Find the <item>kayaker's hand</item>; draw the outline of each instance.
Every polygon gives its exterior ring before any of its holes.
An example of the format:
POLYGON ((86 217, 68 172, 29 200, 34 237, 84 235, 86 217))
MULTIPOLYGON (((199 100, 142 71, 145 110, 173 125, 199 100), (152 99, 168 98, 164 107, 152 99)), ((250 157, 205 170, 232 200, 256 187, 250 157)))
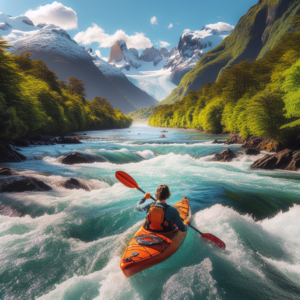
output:
POLYGON ((184 223, 186 225, 190 226, 190 221, 188 220, 184 220, 183 224, 184 223))
POLYGON ((146 192, 144 196, 147 200, 151 198, 151 194, 147 192, 146 192))

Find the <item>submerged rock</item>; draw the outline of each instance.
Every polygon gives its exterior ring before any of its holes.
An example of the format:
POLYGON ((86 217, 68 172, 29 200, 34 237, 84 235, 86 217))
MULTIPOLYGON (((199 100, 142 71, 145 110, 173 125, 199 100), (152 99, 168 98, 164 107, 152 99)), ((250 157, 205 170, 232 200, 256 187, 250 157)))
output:
POLYGON ((69 165, 75 164, 88 163, 93 163, 95 162, 95 158, 91 155, 81 152, 73 152, 68 154, 67 154, 60 157, 55 161, 57 162, 69 165))
POLYGON ((237 155, 232 151, 228 148, 219 153, 215 155, 215 157, 211 160, 213 161, 228 162, 232 161, 232 159, 237 157, 237 155))
POLYGON ((0 167, 0 175, 6 175, 4 176, 11 175, 17 175, 20 173, 8 167, 0 167))
POLYGON ((15 192, 34 191, 48 191, 52 189, 52 188, 43 182, 35 178, 19 176, 3 181, 0 190, 0 192, 15 192))
POLYGON ((62 183, 62 186, 68 189, 83 189, 87 191, 88 191, 92 190, 87 186, 89 185, 86 184, 81 180, 74 178, 69 178, 68 180, 62 183))
MULTIPOLYGON (((256 161, 251 165, 251 169, 286 169, 290 165, 294 158, 293 151, 289 149, 286 149, 272 155, 267 155, 260 159, 256 161)), ((299 156, 295 156, 295 165, 297 164, 298 166, 298 160, 299 156)))

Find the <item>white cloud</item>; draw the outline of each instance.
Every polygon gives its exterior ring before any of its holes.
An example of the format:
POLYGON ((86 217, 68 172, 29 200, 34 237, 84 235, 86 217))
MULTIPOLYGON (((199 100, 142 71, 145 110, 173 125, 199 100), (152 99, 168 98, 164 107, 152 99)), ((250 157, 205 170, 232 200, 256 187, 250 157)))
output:
POLYGON ((173 24, 171 22, 168 27, 168 29, 169 29, 173 28, 173 24))
POLYGON ((159 44, 159 45, 161 48, 166 47, 172 45, 169 43, 164 41, 160 41, 159 44))
POLYGON ((145 34, 141 32, 135 32, 135 34, 130 36, 126 34, 123 30, 118 30, 112 35, 105 33, 104 29, 93 23, 93 26, 89 28, 85 31, 80 32, 75 35, 74 40, 79 43, 86 45, 89 45, 94 42, 98 43, 100 48, 109 48, 117 41, 122 40, 126 42, 128 48, 135 48, 139 50, 147 48, 151 48, 153 45, 149 38, 145 37, 145 34))
POLYGON ((227 23, 221 22, 219 22, 215 24, 210 24, 206 25, 206 27, 210 27, 209 28, 217 30, 219 32, 228 31, 232 31, 235 27, 227 23))
POLYGON ((154 25, 157 25, 158 24, 157 19, 154 15, 150 20, 150 23, 154 25))
POLYGON ((183 32, 183 34, 191 32, 191 30, 189 29, 185 29, 183 32))
POLYGON ((72 8, 64 6, 63 4, 55 1, 51 4, 47 4, 43 6, 40 6, 35 9, 30 9, 24 14, 32 20, 35 25, 42 23, 52 24, 57 25, 66 30, 76 29, 78 25, 78 20, 76 12, 72 8))

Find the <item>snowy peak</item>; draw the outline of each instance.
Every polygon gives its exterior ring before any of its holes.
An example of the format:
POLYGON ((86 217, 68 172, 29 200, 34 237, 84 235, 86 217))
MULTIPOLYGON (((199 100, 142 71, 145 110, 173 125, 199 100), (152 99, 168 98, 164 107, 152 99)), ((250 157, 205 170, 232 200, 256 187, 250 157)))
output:
POLYGON ((140 68, 143 62, 152 62, 155 67, 160 62, 164 59, 162 58, 170 57, 171 53, 165 48, 158 49, 153 47, 147 48, 142 52, 140 57, 137 50, 133 48, 128 49, 125 41, 116 41, 114 45, 111 47, 110 56, 107 62, 117 66, 121 69, 125 68, 128 72, 130 69, 130 67, 136 69, 140 68))
POLYGON ((164 69, 168 69, 171 68, 171 79, 173 83, 178 84, 184 75, 188 72, 194 68, 197 62, 204 54, 217 46, 231 33, 234 28, 235 27, 225 23, 219 22, 220 23, 207 25, 202 28, 202 30, 190 31, 187 30, 180 38, 177 48, 172 51, 172 54, 167 63, 165 64, 164 69))

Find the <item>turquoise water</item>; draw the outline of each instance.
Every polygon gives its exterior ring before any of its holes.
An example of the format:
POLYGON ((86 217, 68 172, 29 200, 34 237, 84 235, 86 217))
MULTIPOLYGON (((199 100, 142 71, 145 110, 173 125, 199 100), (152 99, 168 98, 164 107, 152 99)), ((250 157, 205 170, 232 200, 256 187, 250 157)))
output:
POLYGON ((257 157, 245 156, 244 151, 239 145, 230 145, 231 149, 240 155, 230 163, 211 162, 212 155, 228 147, 224 145, 211 145, 212 140, 219 137, 178 130, 168 130, 167 139, 158 139, 162 129, 146 127, 133 127, 129 129, 86 132, 91 137, 116 137, 112 140, 87 140, 81 145, 22 147, 22 153, 31 159, 22 163, 6 164, 15 169, 30 174, 28 170, 43 172, 50 176, 31 174, 53 187, 51 192, 0 193, 0 199, 19 205, 27 215, 21 218, 0 216, 0 299, 222 299, 300 299, 300 234, 299 217, 300 213, 299 186, 300 174, 289 172, 252 171, 249 167, 257 157), (114 174, 116 170, 123 170, 135 178, 141 188, 154 194, 157 185, 168 184, 172 193, 169 203, 174 204, 185 196, 190 200, 193 216, 193 224, 203 232, 209 232, 221 238, 227 244, 227 249, 222 251, 205 244, 196 232, 189 230, 185 243, 171 258, 128 279, 124 276, 119 267, 120 260, 127 243, 142 224, 145 216, 133 209, 142 196, 138 191, 126 188, 115 179, 114 174), (106 158, 106 162, 68 166, 54 162, 58 156, 75 149, 106 158), (92 191, 63 189, 59 182, 70 177, 82 178, 91 187, 92 191))

